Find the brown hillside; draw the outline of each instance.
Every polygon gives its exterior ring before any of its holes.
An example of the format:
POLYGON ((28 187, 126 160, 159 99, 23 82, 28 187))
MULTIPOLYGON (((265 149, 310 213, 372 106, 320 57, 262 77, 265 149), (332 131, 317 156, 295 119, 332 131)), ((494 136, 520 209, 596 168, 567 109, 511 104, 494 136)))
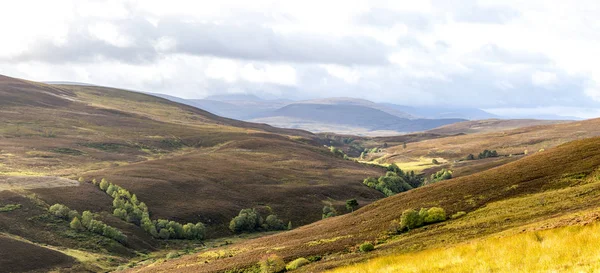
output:
MULTIPOLYGON (((32 193, 48 204, 63 203, 74 209, 108 213, 112 211, 110 197, 88 184, 72 187, 51 187, 43 183, 43 177, 98 178, 105 177, 137 194, 150 208, 154 220, 158 217, 181 221, 202 221, 207 224, 213 236, 228 234, 227 223, 240 209, 255 207, 267 213, 274 213, 297 226, 319 220, 323 203, 332 203, 342 210, 346 199, 356 198, 364 205, 383 197, 379 192, 362 185, 361 181, 368 176, 378 176, 384 172, 381 168, 369 167, 336 157, 320 144, 317 136, 305 131, 275 128, 270 126, 226 119, 196 108, 183 105, 145 94, 110 88, 86 86, 54 86, 5 77, 0 77, 0 101, 4 103, 0 108, 0 177, 17 177, 29 186, 21 188, 11 183, 10 189, 22 196, 32 193), (37 184, 40 188, 30 189, 37 184)), ((141 240, 130 247, 134 250, 155 244, 150 239, 135 235, 136 230, 126 226, 125 232, 141 240)), ((32 229, 30 234, 20 230, 27 239, 33 236, 36 226, 24 218, 15 217, 10 220, 15 227, 22 225, 32 229)), ((60 240, 49 233, 36 237, 42 243, 55 244, 60 240)), ((43 215, 43 207, 38 207, 30 217, 43 215)), ((0 231, 10 230, 0 222, 0 231)), ((68 246, 73 246, 72 241, 64 240, 68 246)), ((3 182, 10 179, 0 179, 0 190, 3 182)))
POLYGON ((465 158, 469 153, 476 156, 485 149, 496 150, 501 155, 516 155, 526 153, 535 153, 542 149, 547 149, 571 141, 591 137, 600 136, 600 119, 592 119, 590 120, 580 121, 557 124, 533 126, 498 132, 470 134, 431 139, 408 144, 405 150, 401 145, 388 148, 379 160, 380 162, 399 163, 417 161, 421 158, 443 158, 447 160, 456 160, 465 158))
POLYGON ((460 122, 442 126, 428 131, 426 132, 434 134, 451 135, 462 134, 483 133, 488 132, 503 131, 520 128, 541 125, 550 125, 570 122, 569 121, 557 120, 547 120, 525 119, 489 119, 485 120, 476 120, 460 122))
MULTIPOLYGON (((268 253, 274 253, 288 261, 295 258, 346 251, 365 241, 371 241, 385 234, 391 222, 399 217, 404 209, 437 206, 445 208, 449 214, 459 211, 471 212, 493 202, 573 186, 574 177, 584 177, 590 174, 600 166, 600 138, 592 138, 565 144, 550 150, 526 157, 518 161, 479 173, 441 182, 406 192, 378 201, 351 214, 327 219, 287 232, 250 241, 244 244, 233 246, 224 251, 234 256, 217 259, 202 258, 210 256, 195 255, 141 269, 142 272, 213 272, 237 267, 242 268, 253 264, 268 253)), ((502 219, 502 223, 491 225, 485 221, 476 225, 467 223, 459 229, 420 229, 405 240, 399 241, 399 248, 419 248, 420 241, 410 238, 447 238, 453 241, 480 236, 515 226, 510 220, 502 219), (417 236, 426 232, 429 237, 417 236)), ((561 208, 557 210, 531 211, 540 215, 523 218, 519 224, 524 224, 539 218, 568 212, 571 208, 561 208)), ((596 202, 579 202, 578 208, 596 206, 596 202)), ((323 269, 317 265, 330 263, 326 261, 315 265, 311 268, 316 271, 323 269)), ((580 196, 591 190, 582 190, 575 195, 580 196)))

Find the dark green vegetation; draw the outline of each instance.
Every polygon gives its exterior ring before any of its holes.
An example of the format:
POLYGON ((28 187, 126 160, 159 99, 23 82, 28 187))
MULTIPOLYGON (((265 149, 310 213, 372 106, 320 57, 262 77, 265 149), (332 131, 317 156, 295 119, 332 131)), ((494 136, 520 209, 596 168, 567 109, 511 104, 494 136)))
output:
POLYGON ((234 217, 231 221, 229 227, 231 231, 236 233, 247 232, 270 231, 284 230, 286 227, 283 222, 279 219, 274 214, 268 215, 265 220, 256 209, 244 209, 239 212, 238 216, 234 217))
POLYGON ((10 204, 0 207, 0 212, 9 212, 22 207, 20 204, 10 204))
POLYGON ((396 164, 392 164, 386 169, 388 169, 387 173, 383 176, 379 177, 378 179, 370 177, 364 180, 363 183, 369 187, 373 188, 383 193, 387 196, 391 196, 398 193, 407 191, 421 186, 424 180, 422 176, 418 175, 413 171, 409 172, 405 172, 400 169, 396 164))
MULTIPOLYGON (((327 258, 300 268, 300 272, 317 272, 368 259, 372 256, 415 251, 422 249, 448 245, 501 232, 519 232, 524 229, 534 229, 576 223, 578 219, 597 219, 592 216, 600 210, 595 200, 600 200, 600 182, 598 178, 600 162, 600 137, 572 142, 479 173, 454 178, 400 193, 365 206, 353 213, 327 219, 286 232, 227 247, 221 250, 236 253, 230 257, 208 263, 198 263, 196 256, 182 257, 176 261, 159 264, 146 268, 141 268, 142 272, 176 269, 186 272, 214 272, 225 269, 253 267, 265 254, 276 255, 285 261, 291 261, 300 257, 323 256, 327 258), (401 221, 403 212, 415 208, 443 208, 446 215, 432 210, 429 222, 438 222, 422 227, 417 227, 396 235, 390 235, 390 226, 395 222, 401 221), (348 252, 349 248, 358 247, 365 242, 377 242, 375 251, 367 253, 359 252, 348 252), (449 219, 438 223, 448 215, 454 215, 449 219)), ((418 222, 419 211, 415 210, 418 222)))

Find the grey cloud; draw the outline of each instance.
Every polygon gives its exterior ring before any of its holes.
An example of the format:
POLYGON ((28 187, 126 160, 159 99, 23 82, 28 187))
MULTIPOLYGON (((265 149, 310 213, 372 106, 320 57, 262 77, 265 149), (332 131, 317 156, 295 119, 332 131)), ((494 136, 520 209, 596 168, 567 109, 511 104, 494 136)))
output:
POLYGON ((194 24, 177 21, 162 21, 158 27, 158 33, 174 38, 177 42, 176 52, 182 53, 251 60, 304 63, 324 63, 348 65, 356 64, 373 65, 380 65, 387 64, 387 55, 388 49, 380 43, 370 38, 362 37, 344 37, 340 38, 313 34, 282 34, 261 26, 249 24, 245 25, 224 25, 201 23, 194 24))
POLYGON ((78 28, 71 28, 65 45, 57 45, 49 41, 40 42, 34 47, 20 55, 12 57, 9 61, 42 61, 52 63, 75 62, 90 62, 100 58, 137 64, 155 61, 162 54, 187 54, 201 56, 210 56, 235 59, 279 62, 336 64, 345 65, 384 65, 388 63, 387 56, 388 48, 373 39, 365 37, 335 37, 310 34, 284 34, 278 33, 269 28, 252 24, 234 25, 207 23, 191 23, 173 19, 162 20, 156 27, 140 17, 132 19, 115 22, 123 33, 136 41, 131 47, 118 47, 92 37, 86 27, 92 22, 82 22, 78 28), (157 51, 153 45, 161 37, 169 37, 176 41, 176 47, 166 52, 157 51))

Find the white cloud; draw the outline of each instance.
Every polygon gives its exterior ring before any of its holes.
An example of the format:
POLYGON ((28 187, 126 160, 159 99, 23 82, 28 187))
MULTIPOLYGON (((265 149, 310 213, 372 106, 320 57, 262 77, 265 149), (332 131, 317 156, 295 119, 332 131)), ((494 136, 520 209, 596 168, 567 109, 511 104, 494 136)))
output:
POLYGON ((553 85, 558 82, 558 79, 556 74, 555 73, 540 71, 536 71, 532 74, 531 79, 533 84, 537 86, 539 86, 548 87, 553 85))
POLYGON ((555 1, 536 0, 384 1, 353 0, 349 1, 286 1, 266 0, 246 1, 126 0, 38 1, 7 1, 0 10, 0 32, 5 37, 0 44, 0 73, 36 80, 81 81, 196 98, 212 93, 227 92, 263 92, 305 98, 343 95, 404 104, 449 104, 499 108, 522 107, 533 109, 537 107, 600 107, 600 40, 600 2, 595 0, 555 1))

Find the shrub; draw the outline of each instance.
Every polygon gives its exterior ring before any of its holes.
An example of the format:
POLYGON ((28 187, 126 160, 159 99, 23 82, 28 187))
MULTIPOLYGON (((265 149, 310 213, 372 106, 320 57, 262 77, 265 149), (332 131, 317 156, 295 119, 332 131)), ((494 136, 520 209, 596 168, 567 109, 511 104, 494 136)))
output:
POLYGON ((71 228, 78 231, 84 230, 84 228, 81 222, 78 217, 75 217, 70 223, 70 228, 71 228))
POLYGON ((294 270, 305 265, 309 264, 311 262, 307 259, 302 257, 297 259, 296 259, 287 264, 285 268, 287 270, 294 270))
POLYGON ((461 217, 467 214, 467 213, 463 211, 460 211, 456 213, 451 216, 452 219, 460 218, 461 217))
POLYGON ((2 207, 0 207, 0 212, 9 212, 20 208, 23 206, 20 204, 9 204, 2 207))
POLYGON ((432 164, 438 165, 439 163, 437 159, 432 159, 432 164))
POLYGON ((473 154, 469 154, 466 158, 466 160, 475 160, 475 158, 473 154))
POLYGON ((333 206, 331 205, 327 205, 323 207, 322 212, 322 219, 328 218, 331 217, 337 216, 337 212, 333 206))
POLYGON ((109 185, 108 181, 104 178, 103 178, 100 183, 99 186, 101 190, 106 191, 108 189, 109 185))
POLYGON ((278 219, 276 215, 270 215, 266 218, 265 223, 265 229, 268 230, 284 230, 285 228, 284 222, 279 219, 278 219))
POLYGON ((242 209, 237 216, 232 219, 229 226, 230 230, 237 233, 244 232, 244 231, 251 232, 255 231, 261 228, 263 223, 263 219, 255 209, 242 209))
POLYGON ((180 257, 179 253, 175 252, 169 252, 166 256, 167 261, 168 260, 173 259, 180 257))
POLYGON ((488 158, 493 157, 498 157, 496 150, 485 150, 479 154, 478 157, 480 159, 488 158))
POLYGON ((285 270, 286 265, 282 258, 274 254, 272 254, 268 256, 263 258, 259 263, 261 270, 261 272, 266 273, 276 273, 281 272, 285 270))
POLYGON ((81 221, 84 227, 89 228, 89 223, 90 225, 91 220, 93 220, 93 214, 89 211, 84 211, 82 214, 82 216, 81 221))
POLYGON ((64 219, 69 219, 69 214, 71 210, 66 206, 61 204, 54 204, 49 208, 49 212, 53 214, 55 216, 64 219))
POLYGON ((439 207, 432 207, 427 210, 427 214, 424 218, 423 220, 424 224, 429 224, 434 223, 441 222, 446 220, 446 213, 444 209, 439 207))
POLYGON ((364 243, 359 246, 359 250, 362 252, 369 252, 374 250, 374 247, 372 243, 366 242, 364 243))
POLYGON ((445 169, 443 169, 435 173, 430 176, 430 183, 432 183, 444 180, 451 179, 452 177, 452 171, 445 169))
POLYGON ((418 212, 413 209, 408 209, 403 212, 401 218, 400 225, 400 229, 403 230, 410 230, 419 227, 423 225, 423 220, 419 214, 418 212))
POLYGON ((351 199, 346 201, 346 209, 353 212, 359 205, 358 201, 355 199, 351 199))

